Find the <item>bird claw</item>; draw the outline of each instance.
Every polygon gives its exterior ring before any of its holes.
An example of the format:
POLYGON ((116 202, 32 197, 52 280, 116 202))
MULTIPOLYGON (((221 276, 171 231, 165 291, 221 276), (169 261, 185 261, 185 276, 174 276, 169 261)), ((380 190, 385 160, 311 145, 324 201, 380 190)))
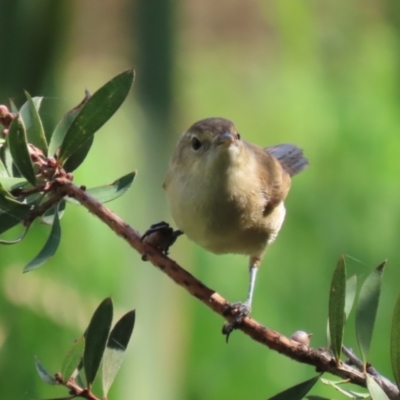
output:
POLYGON ((241 303, 243 302, 236 302, 229 305, 224 313, 226 315, 231 314, 233 319, 229 322, 227 322, 223 325, 222 332, 226 337, 226 342, 228 343, 229 336, 234 330, 238 328, 238 327, 249 314, 250 316, 251 309, 251 305, 247 302, 241 303))
MULTIPOLYGON (((142 235, 141 240, 154 247, 161 251, 163 254, 168 255, 169 249, 175 242, 178 237, 184 233, 180 230, 175 230, 167 223, 163 221, 151 225, 149 229, 142 235)), ((143 255, 142 259, 146 262, 146 255, 143 255)))

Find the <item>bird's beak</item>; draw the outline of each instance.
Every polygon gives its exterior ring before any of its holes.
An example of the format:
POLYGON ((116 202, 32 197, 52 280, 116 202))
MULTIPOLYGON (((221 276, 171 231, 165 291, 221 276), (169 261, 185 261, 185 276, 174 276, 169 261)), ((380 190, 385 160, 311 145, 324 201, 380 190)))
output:
POLYGON ((235 138, 230 132, 226 132, 219 135, 218 136, 215 140, 215 144, 218 145, 222 145, 227 146, 234 142, 235 138))

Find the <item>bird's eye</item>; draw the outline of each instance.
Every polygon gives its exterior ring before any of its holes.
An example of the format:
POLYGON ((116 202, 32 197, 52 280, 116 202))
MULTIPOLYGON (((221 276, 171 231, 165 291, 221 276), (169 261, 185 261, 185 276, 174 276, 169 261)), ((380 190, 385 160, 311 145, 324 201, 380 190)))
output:
POLYGON ((202 143, 195 137, 193 137, 192 140, 192 148, 197 151, 198 150, 199 150, 202 145, 202 143))
POLYGON ((240 140, 241 140, 241 137, 239 133, 237 133, 237 139, 240 140))

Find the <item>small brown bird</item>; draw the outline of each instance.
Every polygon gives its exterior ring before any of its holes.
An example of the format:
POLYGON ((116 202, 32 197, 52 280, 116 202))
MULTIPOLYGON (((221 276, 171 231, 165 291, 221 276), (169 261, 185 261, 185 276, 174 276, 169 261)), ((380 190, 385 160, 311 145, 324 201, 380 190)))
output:
POLYGON ((171 212, 177 226, 193 241, 205 249, 216 254, 241 254, 249 256, 250 280, 248 295, 245 303, 235 303, 243 316, 250 314, 256 275, 262 261, 267 246, 273 242, 277 236, 285 217, 284 201, 290 189, 292 176, 302 171, 309 164, 302 151, 293 144, 284 144, 263 148, 242 140, 234 124, 229 120, 222 118, 209 118, 197 122, 182 134, 172 157, 164 185, 170 205, 171 212))

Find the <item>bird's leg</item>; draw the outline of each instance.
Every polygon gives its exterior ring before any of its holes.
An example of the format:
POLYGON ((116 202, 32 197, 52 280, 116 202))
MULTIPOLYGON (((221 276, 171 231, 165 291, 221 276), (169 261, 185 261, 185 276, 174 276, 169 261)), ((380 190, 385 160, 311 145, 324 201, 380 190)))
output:
POLYGON ((248 314, 250 314, 251 310, 252 299, 253 297, 256 279, 257 272, 259 267, 255 265, 250 265, 249 271, 250 277, 250 279, 248 293, 246 301, 244 303, 248 309, 248 314))
POLYGON ((232 304, 232 309, 237 309, 239 313, 245 316, 249 315, 251 311, 251 306, 255 287, 256 277, 259 267, 261 263, 261 257, 251 256, 249 264, 249 277, 250 277, 247 297, 244 303, 238 302, 232 304))
POLYGON ((250 314, 256 279, 257 272, 261 263, 261 257, 252 256, 250 259, 249 268, 250 279, 249 283, 248 294, 244 303, 240 302, 232 303, 229 308, 231 313, 233 314, 233 318, 231 322, 225 324, 222 331, 227 337, 228 341, 229 334, 250 314))

